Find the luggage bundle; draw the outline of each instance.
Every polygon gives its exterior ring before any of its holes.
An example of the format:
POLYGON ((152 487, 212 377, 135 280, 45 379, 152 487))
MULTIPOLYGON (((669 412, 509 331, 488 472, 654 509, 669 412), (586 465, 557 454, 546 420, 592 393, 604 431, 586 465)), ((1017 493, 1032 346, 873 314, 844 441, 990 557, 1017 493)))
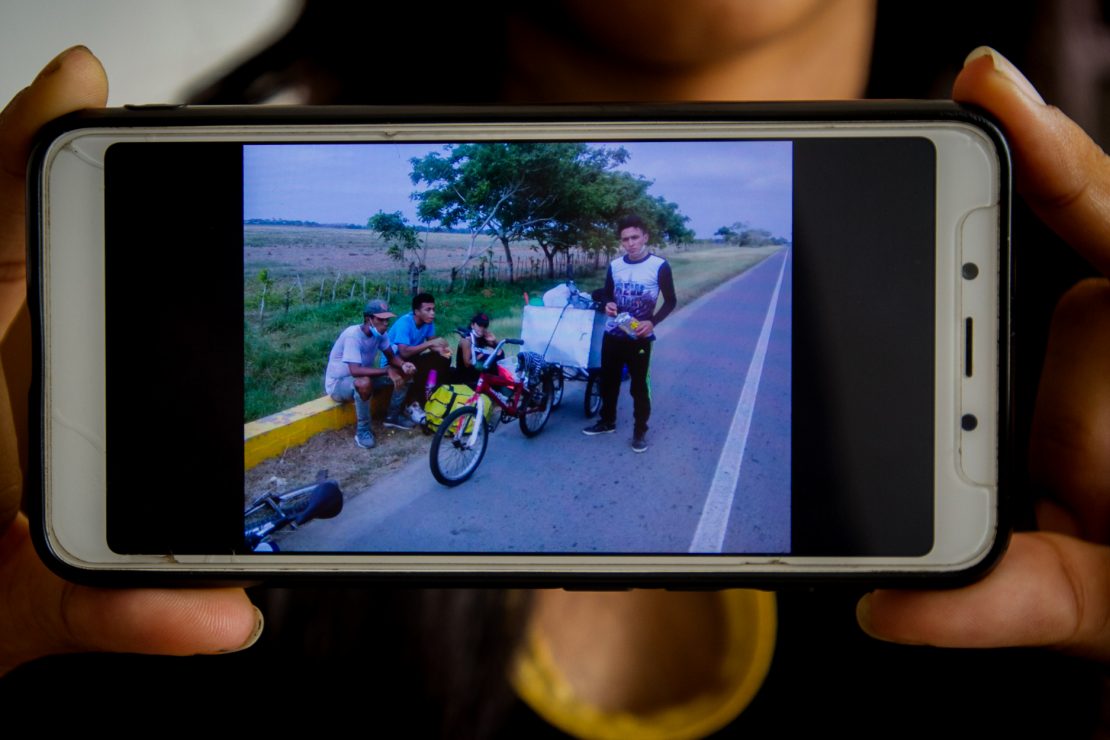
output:
MULTIPOLYGON (((429 430, 434 432, 442 422, 454 409, 464 405, 475 393, 474 389, 467 385, 461 384, 447 384, 437 387, 425 404, 426 425, 429 430)), ((486 398, 483 402, 485 409, 485 417, 488 424, 492 416, 494 404, 486 398)))

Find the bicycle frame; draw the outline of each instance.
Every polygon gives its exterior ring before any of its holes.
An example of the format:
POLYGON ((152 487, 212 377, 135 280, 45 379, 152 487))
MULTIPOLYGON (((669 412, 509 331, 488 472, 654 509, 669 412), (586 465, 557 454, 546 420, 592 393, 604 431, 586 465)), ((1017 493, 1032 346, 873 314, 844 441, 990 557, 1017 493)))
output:
MULTIPOLYGON (((484 412, 480 405, 481 396, 486 396, 511 417, 516 417, 520 413, 524 384, 519 380, 507 380, 497 373, 495 363, 492 371, 489 366, 484 366, 480 369, 474 395, 469 398, 465 405, 474 405, 479 407, 480 417, 484 412), (493 389, 501 387, 507 387, 512 389, 512 396, 508 405, 493 389)), ((489 354, 491 358, 496 356, 506 343, 521 344, 521 340, 503 339, 497 345, 489 354)), ((494 363, 492 358, 486 362, 494 363)))

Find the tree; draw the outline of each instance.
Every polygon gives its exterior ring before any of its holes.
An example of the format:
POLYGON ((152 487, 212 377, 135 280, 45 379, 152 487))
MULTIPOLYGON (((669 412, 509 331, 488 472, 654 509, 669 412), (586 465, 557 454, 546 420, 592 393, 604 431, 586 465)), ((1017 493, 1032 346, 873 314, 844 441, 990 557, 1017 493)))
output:
POLYGON ((463 268, 474 256, 478 237, 485 234, 500 242, 503 247, 511 283, 515 278, 511 244, 521 239, 531 223, 548 217, 544 212, 554 201, 552 194, 543 192, 541 182, 550 179, 543 174, 562 156, 567 156, 573 144, 545 143, 510 143, 499 142, 452 145, 445 146, 446 156, 436 153, 411 160, 413 167, 411 178, 414 185, 427 185, 426 189, 414 193, 419 216, 425 222, 437 221, 448 228, 465 223, 471 234, 470 243, 463 261, 456 270, 463 268))
POLYGON ((573 151, 574 156, 547 170, 548 177, 542 184, 543 191, 554 196, 547 218, 533 220, 526 234, 543 254, 547 262, 548 278, 554 278, 554 261, 557 255, 576 248, 588 253, 595 244, 598 226, 608 220, 618 199, 611 186, 616 173, 612 170, 628 160, 628 152, 622 148, 608 149, 600 147, 591 149, 585 145, 576 144, 573 151))
POLYGON ((726 243, 734 243, 738 236, 736 232, 731 228, 727 226, 722 226, 713 234, 726 243))
POLYGON ((386 243, 387 253, 391 258, 399 262, 405 262, 411 252, 412 258, 408 265, 410 280, 410 289, 413 295, 419 292, 420 274, 426 270, 427 238, 421 246, 415 226, 411 225, 399 210, 388 214, 380 210, 368 220, 368 228, 375 232, 386 243))
POLYGON ((443 154, 437 152, 412 160, 414 185, 426 187, 414 193, 420 219, 427 223, 435 221, 448 228, 465 223, 472 237, 460 270, 474 257, 478 238, 485 234, 502 246, 511 281, 515 279, 512 243, 531 239, 548 261, 548 275, 554 277, 555 255, 576 248, 596 253, 615 250, 612 228, 619 216, 636 211, 651 224, 656 243, 687 241, 694 238, 676 204, 648 194, 652 181, 614 169, 628 161, 628 152, 621 148, 590 147, 580 142, 498 143, 447 145, 443 154))
POLYGON ((692 240, 696 235, 685 225, 690 219, 680 213, 678 205, 659 196, 653 196, 647 193, 653 182, 642 177, 621 171, 605 172, 593 188, 594 208, 583 215, 586 222, 580 228, 582 246, 595 254, 595 259, 601 255, 611 256, 616 253, 618 241, 614 232, 615 225, 622 216, 633 213, 639 215, 648 226, 652 244, 659 246, 666 244, 681 244, 692 240))
POLYGON ((780 237, 774 237, 767 229, 754 228, 743 222, 737 221, 730 226, 722 226, 714 234, 719 237, 727 244, 733 244, 740 247, 752 247, 774 245, 783 245, 788 242, 780 237))

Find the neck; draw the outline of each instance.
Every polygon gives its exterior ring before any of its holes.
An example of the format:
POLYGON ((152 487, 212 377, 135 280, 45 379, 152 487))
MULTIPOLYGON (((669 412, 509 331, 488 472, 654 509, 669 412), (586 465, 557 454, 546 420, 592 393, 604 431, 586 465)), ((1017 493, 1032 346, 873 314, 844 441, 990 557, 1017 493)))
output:
MULTIPOLYGON (((641 54, 607 38, 583 38, 562 32, 557 24, 544 24, 522 12, 511 17, 509 38, 510 76, 506 83, 505 97, 515 102, 802 100, 858 98, 866 86, 874 21, 874 0, 828 0, 762 23, 767 13, 739 13, 726 19, 733 25, 750 23, 750 33, 742 25, 717 53, 691 53, 691 43, 655 54, 641 54)), ((713 16, 703 26, 686 29, 711 36, 713 16)), ((651 38, 651 21, 633 20, 644 25, 642 38, 651 38)))

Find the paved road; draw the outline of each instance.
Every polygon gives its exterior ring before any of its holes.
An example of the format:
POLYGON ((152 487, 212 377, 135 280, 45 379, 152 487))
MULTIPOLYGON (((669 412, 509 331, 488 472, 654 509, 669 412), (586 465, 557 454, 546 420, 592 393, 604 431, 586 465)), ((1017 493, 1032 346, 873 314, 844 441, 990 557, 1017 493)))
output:
POLYGON ((449 490, 433 480, 426 457, 419 458, 349 501, 338 519, 313 522, 282 540, 283 550, 414 552, 565 552, 570 553, 787 552, 790 545, 790 419, 791 271, 788 251, 777 254, 674 313, 659 329, 651 366, 653 406, 647 454, 631 452, 632 405, 627 382, 622 385, 616 434, 593 437, 583 435, 582 395, 585 383, 568 382, 564 401, 537 438, 525 439, 515 423, 501 426, 490 438, 485 459, 470 481, 449 490))

